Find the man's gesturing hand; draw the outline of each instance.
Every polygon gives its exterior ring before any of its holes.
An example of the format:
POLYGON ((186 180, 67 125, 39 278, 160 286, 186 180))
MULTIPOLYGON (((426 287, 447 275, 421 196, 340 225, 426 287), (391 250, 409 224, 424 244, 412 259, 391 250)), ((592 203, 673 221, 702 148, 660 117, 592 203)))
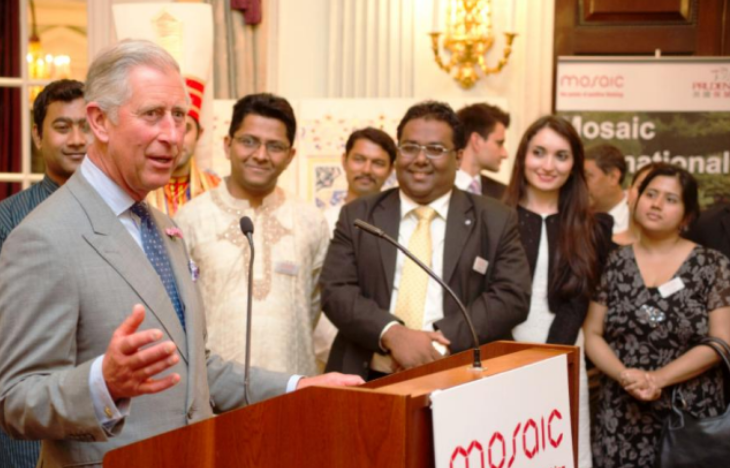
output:
POLYGON ((132 313, 114 332, 102 362, 102 373, 111 397, 115 400, 134 397, 144 394, 161 392, 173 386, 179 382, 180 378, 179 374, 173 373, 159 379, 151 378, 178 363, 179 359, 175 344, 169 340, 160 343, 152 344, 162 338, 162 332, 157 329, 153 329, 137 332, 138 328, 144 320, 145 312, 143 305, 138 304, 133 307, 132 313))

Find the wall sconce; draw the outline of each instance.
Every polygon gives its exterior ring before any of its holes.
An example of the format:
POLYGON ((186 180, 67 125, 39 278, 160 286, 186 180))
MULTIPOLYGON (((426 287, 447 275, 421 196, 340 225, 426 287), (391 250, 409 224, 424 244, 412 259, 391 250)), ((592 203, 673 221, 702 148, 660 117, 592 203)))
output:
MULTIPOLYGON (((439 40, 442 33, 438 31, 440 24, 440 17, 439 0, 434 0, 434 32, 430 33, 435 61, 440 68, 453 76, 456 81, 465 89, 471 88, 480 79, 478 69, 485 75, 499 73, 507 63, 511 54, 513 40, 518 35, 514 32, 505 32, 506 44, 502 57, 494 68, 486 65, 485 55, 492 48, 495 38, 492 25, 492 0, 448 0, 448 4, 446 20, 446 30, 444 34, 443 48, 451 54, 448 63, 443 62, 439 49, 439 40)), ((511 17, 509 22, 510 28, 514 31, 514 0, 510 0, 513 2, 510 9, 511 17)))

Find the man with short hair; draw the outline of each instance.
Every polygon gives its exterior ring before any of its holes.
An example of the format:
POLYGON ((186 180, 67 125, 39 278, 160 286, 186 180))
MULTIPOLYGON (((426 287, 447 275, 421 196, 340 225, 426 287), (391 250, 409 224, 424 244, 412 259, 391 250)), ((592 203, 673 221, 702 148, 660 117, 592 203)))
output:
MULTIPOLYGON (((202 303, 195 281, 196 269, 188 260, 179 229, 161 212, 148 208, 144 200, 149 192, 166 184, 175 167, 182 144, 187 98, 177 62, 163 49, 150 42, 125 40, 103 51, 89 67, 85 92, 87 120, 95 137, 82 164, 70 180, 11 233, 0 258, 0 426, 15 438, 42 439, 39 466, 57 468, 64 466, 100 466, 107 451, 181 427, 245 405, 243 365, 222 359, 207 349, 202 303)), ((254 402, 313 384, 355 384, 362 379, 336 375, 305 378, 252 369, 249 399, 254 402)))
POLYGON ((251 255, 247 241, 239 226, 240 217, 247 216, 253 220, 255 245, 253 289, 253 337, 266 337, 251 344, 251 364, 271 370, 308 375, 316 373, 312 334, 316 319, 320 312, 319 276, 329 237, 326 221, 318 209, 277 186, 279 177, 295 157, 296 117, 287 99, 264 93, 245 96, 236 103, 224 145, 232 172, 221 185, 191 201, 179 211, 175 219, 186 236, 190 257, 200 266, 200 281, 209 332, 208 343, 212 350, 227 359, 241 360, 245 357, 248 266, 251 255))
MULTIPOLYGON (((333 233, 342 206, 362 196, 378 193, 392 172, 394 162, 396 158, 397 149, 394 141, 385 131, 371 127, 355 130, 349 137, 345 146, 345 151, 342 157, 342 163, 348 184, 347 194, 342 203, 328 207, 324 212, 329 228, 329 232, 333 233)), ((314 346, 318 367, 324 369, 329 356, 332 343, 336 335, 337 330, 325 315, 321 315, 314 332, 314 346)))
POLYGON ((83 98, 84 84, 78 81, 65 79, 52 82, 43 89, 36 98, 33 108, 34 123, 32 129, 33 142, 45 164, 45 173, 42 181, 0 203, 0 250, 9 233, 37 206, 68 180, 84 158, 91 137, 86 121, 85 103, 83 98))
POLYGON ((516 212, 493 199, 468 193, 453 186, 464 142, 464 133, 459 119, 448 104, 430 101, 413 105, 400 122, 397 131, 399 146, 395 166, 399 187, 358 199, 343 207, 326 258, 322 274, 322 309, 339 330, 326 367, 354 373, 370 379, 437 360, 446 354, 467 350, 473 345, 472 336, 456 304, 440 286, 391 245, 352 226, 359 219, 378 227, 410 249, 450 285, 466 306, 476 329, 480 344, 511 337, 512 328, 526 319, 529 305, 530 279, 527 261, 518 233, 516 212))
MULTIPOLYGON (((46 169, 43 179, 38 183, 0 203, 0 250, 11 231, 37 206, 47 198, 69 179, 83 159, 91 137, 86 121, 83 82, 63 79, 50 83, 37 96, 33 106, 34 123, 32 129, 33 143, 44 161, 46 169)), ((33 468, 36 464, 40 448, 40 442, 12 440, 0 429, 0 468, 33 468)))
POLYGON ((185 135, 180 158, 169 182, 163 187, 153 191, 148 195, 147 200, 150 205, 164 212, 170 216, 174 216, 181 207, 192 199, 209 190, 218 186, 221 180, 218 176, 210 171, 200 169, 195 160, 195 152, 198 142, 204 131, 199 122, 199 113, 189 111, 185 123, 185 135))
POLYGON ((397 149, 394 141, 385 131, 371 127, 355 130, 348 138, 342 158, 342 164, 348 184, 347 194, 341 204, 328 207, 324 213, 331 230, 333 232, 342 205, 350 202, 361 196, 378 193, 391 174, 396 156, 397 149))
POLYGON ((466 140, 459 171, 457 172, 455 185, 460 189, 494 198, 501 199, 506 188, 504 184, 484 175, 482 171, 498 172, 503 160, 509 156, 505 146, 506 130, 510 124, 510 115, 498 107, 483 103, 466 106, 458 111, 457 115, 464 128, 464 132, 466 140))
POLYGON ((586 149, 584 168, 592 207, 594 211, 608 213, 614 218, 613 234, 627 230, 629 225, 629 209, 627 201, 627 195, 622 186, 627 170, 627 166, 623 153, 616 147, 609 144, 599 144, 586 149))

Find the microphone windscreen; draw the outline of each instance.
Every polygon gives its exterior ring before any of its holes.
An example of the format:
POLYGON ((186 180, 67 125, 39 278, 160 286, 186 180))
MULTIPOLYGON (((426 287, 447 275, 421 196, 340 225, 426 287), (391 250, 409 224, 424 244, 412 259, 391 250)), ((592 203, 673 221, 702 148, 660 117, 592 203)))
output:
POLYGON ((370 224, 365 222, 360 219, 356 219, 354 222, 354 226, 367 232, 370 234, 380 237, 384 237, 386 232, 370 224))
POLYGON ((243 234, 247 236, 247 235, 255 233, 254 232, 254 226, 252 221, 249 216, 245 216, 240 219, 240 228, 243 234))

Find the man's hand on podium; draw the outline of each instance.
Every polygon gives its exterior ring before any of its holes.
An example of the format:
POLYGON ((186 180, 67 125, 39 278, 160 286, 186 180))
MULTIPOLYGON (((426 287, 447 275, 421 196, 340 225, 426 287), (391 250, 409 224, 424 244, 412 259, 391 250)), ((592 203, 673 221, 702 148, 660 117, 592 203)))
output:
POLYGON ((335 372, 329 373, 312 377, 305 377, 299 380, 296 388, 297 390, 312 386, 328 386, 343 387, 356 386, 364 383, 364 380, 359 376, 355 375, 343 374, 335 372))
POLYGON ((440 353, 433 345, 437 343, 444 346, 450 345, 450 341, 439 331, 432 332, 417 330, 413 330, 399 324, 391 326, 382 337, 382 342, 384 347, 389 350, 394 361, 403 369, 407 369, 432 362, 443 357, 444 354, 440 353))

